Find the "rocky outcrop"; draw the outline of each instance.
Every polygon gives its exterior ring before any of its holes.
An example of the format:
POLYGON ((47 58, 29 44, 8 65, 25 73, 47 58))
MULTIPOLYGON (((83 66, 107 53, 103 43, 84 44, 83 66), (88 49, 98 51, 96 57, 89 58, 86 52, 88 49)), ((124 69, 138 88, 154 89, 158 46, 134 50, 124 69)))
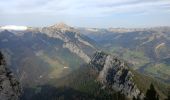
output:
POLYGON ((126 63, 118 58, 112 55, 108 55, 102 52, 97 52, 92 59, 90 63, 90 65, 97 70, 98 70, 99 75, 97 80, 101 83, 102 83, 104 88, 109 88, 122 93, 128 97, 131 98, 135 97, 136 98, 138 97, 143 98, 143 93, 140 92, 140 91, 133 80, 134 75, 129 69, 127 63, 126 63))
POLYGON ((76 54, 86 62, 88 63, 90 60, 90 58, 80 49, 78 49, 80 48, 72 43, 65 43, 63 46, 63 48, 68 48, 71 52, 76 54))
POLYGON ((0 51, 0 100, 18 100, 21 93, 21 90, 19 82, 15 79, 11 71, 7 68, 5 64, 5 59, 4 61, 3 56, 0 51))
POLYGON ((81 45, 87 46, 88 47, 92 49, 95 49, 95 47, 94 47, 88 42, 82 38, 81 37, 79 33, 73 28, 69 26, 64 24, 65 23, 59 23, 61 24, 57 24, 49 27, 45 27, 41 29, 40 28, 40 32, 45 34, 49 36, 50 37, 59 39, 63 41, 64 42, 63 47, 64 48, 66 48, 71 52, 75 54, 81 58, 86 62, 89 62, 90 61, 90 57, 84 52, 80 46, 81 45))

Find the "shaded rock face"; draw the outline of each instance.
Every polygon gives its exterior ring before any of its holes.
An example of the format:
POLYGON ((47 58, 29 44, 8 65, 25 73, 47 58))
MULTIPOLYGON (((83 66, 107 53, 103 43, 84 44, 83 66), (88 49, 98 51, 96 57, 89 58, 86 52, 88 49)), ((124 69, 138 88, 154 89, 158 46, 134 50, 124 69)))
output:
POLYGON ((18 100, 21 93, 21 89, 18 81, 14 78, 12 73, 11 72, 7 67, 6 69, 5 60, 4 61, 3 56, 1 52, 0 53, 0 100, 18 100))
POLYGON ((92 59, 90 63, 91 64, 93 68, 97 69, 99 74, 97 80, 101 83, 102 83, 104 88, 107 88, 115 90, 120 92, 130 98, 136 97, 134 98, 140 97, 142 100, 143 96, 143 92, 142 94, 139 89, 137 87, 133 80, 134 75, 133 74, 128 68, 128 66, 124 61, 119 59, 116 57, 112 55, 108 55, 102 52, 97 52, 92 59))

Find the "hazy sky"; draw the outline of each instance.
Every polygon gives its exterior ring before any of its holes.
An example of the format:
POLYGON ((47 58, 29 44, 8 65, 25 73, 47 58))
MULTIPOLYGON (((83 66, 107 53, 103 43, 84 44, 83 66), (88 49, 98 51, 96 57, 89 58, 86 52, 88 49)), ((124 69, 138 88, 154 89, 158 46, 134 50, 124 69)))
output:
POLYGON ((140 27, 163 26, 170 26, 170 0, 0 0, 0 25, 17 25, 40 26, 45 26, 53 24, 60 22, 64 22, 68 24, 73 26, 88 27, 140 27))

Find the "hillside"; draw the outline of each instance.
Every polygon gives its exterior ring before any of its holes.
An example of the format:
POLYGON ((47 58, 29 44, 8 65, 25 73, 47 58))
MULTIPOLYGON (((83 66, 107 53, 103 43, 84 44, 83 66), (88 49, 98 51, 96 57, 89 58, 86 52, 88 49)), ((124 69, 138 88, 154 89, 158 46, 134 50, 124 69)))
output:
POLYGON ((80 28, 79 31, 83 34, 84 34, 93 39, 99 44, 101 45, 103 50, 107 52, 109 52, 122 58, 127 61, 133 65, 132 68, 141 72, 152 76, 165 81, 168 82, 170 78, 170 73, 169 75, 170 68, 168 64, 164 61, 162 60, 168 59, 170 58, 170 54, 169 56, 170 50, 170 28, 168 27, 156 27, 152 28, 141 28, 137 29, 133 28, 118 28, 100 29, 96 28, 92 29, 80 28))
POLYGON ((23 88, 23 92, 21 100, 82 100, 119 100, 144 99, 151 86, 153 86, 160 100, 164 100, 168 96, 169 86, 168 84, 158 81, 157 79, 165 81, 169 83, 169 45, 168 34, 158 33, 153 33, 153 30, 143 29, 145 30, 109 29, 89 29, 84 31, 90 33, 83 35, 83 30, 76 29, 63 23, 55 25, 37 28, 29 27, 25 30, 1 30, 0 35, 0 47, 5 57, 7 66, 14 72, 23 88), (98 51, 98 48, 105 51, 105 52, 98 51), (156 79, 149 76, 151 76, 158 78, 156 79), (94 40, 90 39, 90 35, 94 40), (128 40, 128 43, 124 42, 128 40), (90 32, 95 32, 91 34, 90 32))
POLYGON ((38 28, 29 27, 28 29, 23 31, 5 30, 1 30, 0 35, 0 47, 7 60, 7 64, 9 65, 11 69, 19 78, 19 79, 23 85, 23 86, 32 85, 43 84, 48 80, 62 77, 66 75, 77 68, 80 65, 89 61, 90 60, 90 56, 94 53, 96 49, 94 41, 76 31, 75 29, 62 23, 55 25, 46 27, 38 28))
POLYGON ((53 100, 57 99, 66 100, 116 100, 130 100, 133 98, 144 98, 146 93, 150 87, 151 83, 153 84, 159 96, 160 100, 162 100, 167 97, 168 90, 169 86, 154 79, 144 75, 140 74, 137 72, 129 68, 128 64, 124 61, 120 59, 117 57, 101 52, 97 52, 92 58, 89 64, 88 65, 86 64, 82 66, 78 69, 72 73, 69 74, 69 75, 57 80, 53 80, 49 81, 46 85, 39 86, 36 88, 28 88, 23 96, 23 100, 53 100), (32 91, 37 91, 36 93, 32 91))

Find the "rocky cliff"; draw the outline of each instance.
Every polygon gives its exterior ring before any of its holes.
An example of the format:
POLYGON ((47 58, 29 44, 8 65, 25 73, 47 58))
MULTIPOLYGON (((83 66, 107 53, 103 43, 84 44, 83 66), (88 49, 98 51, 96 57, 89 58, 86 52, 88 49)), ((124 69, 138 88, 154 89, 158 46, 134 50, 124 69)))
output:
POLYGON ((42 27, 44 28, 40 29, 40 32, 45 34, 49 36, 50 37, 59 39, 63 41, 64 42, 63 47, 64 48, 66 48, 71 52, 75 54, 81 58, 86 62, 89 62, 90 60, 89 54, 88 56, 86 51, 85 53, 85 51, 81 48, 87 48, 92 50, 90 51, 94 51, 96 50, 94 46, 83 38, 82 37, 80 33, 75 29, 74 28, 67 25, 63 23, 60 23, 52 26, 46 27, 42 27))
POLYGON ((102 82, 103 88, 107 88, 115 90, 122 93, 123 94, 130 98, 136 97, 135 98, 139 97, 142 98, 144 97, 140 90, 139 90, 137 86, 133 80, 134 74, 129 70, 128 65, 128 64, 123 61, 112 55, 108 55, 102 52, 97 52, 92 59, 90 63, 90 65, 97 70, 99 74, 97 79, 101 84, 102 82))
POLYGON ((0 100, 18 100, 21 93, 21 90, 19 82, 15 79, 11 71, 6 67, 5 62, 5 61, 2 54, 1 53, 0 51, 0 100))

